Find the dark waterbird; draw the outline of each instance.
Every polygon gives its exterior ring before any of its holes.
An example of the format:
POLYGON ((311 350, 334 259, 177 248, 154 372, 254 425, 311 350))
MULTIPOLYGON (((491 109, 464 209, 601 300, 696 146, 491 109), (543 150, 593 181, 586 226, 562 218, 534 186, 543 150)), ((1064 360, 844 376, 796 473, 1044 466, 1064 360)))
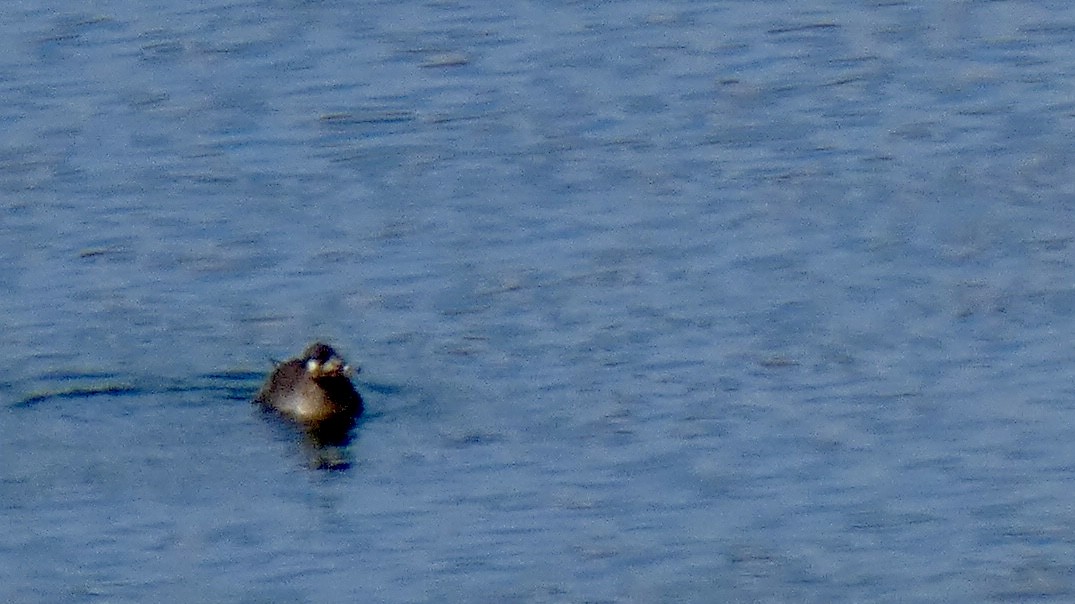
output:
POLYGON ((278 364, 253 400, 267 410, 272 411, 298 425, 307 432, 316 445, 343 445, 348 442, 350 431, 363 411, 363 401, 350 380, 351 368, 331 346, 317 341, 306 348, 300 356, 278 364))

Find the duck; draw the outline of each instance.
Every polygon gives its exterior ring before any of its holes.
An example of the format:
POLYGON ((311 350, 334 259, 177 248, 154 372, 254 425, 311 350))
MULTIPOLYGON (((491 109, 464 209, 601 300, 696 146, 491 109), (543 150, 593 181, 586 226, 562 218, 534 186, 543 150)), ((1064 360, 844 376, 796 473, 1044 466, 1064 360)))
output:
POLYGON ((351 380, 352 370, 335 349, 328 344, 318 341, 311 344, 297 357, 277 364, 253 400, 265 410, 274 412, 304 429, 319 441, 344 442, 364 408, 362 399, 351 380))

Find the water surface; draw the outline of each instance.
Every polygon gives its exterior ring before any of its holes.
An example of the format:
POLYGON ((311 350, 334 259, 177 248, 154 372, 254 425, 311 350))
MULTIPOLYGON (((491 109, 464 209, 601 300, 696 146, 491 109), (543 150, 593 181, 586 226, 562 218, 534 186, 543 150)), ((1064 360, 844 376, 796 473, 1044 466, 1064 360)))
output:
POLYGON ((1074 467, 1072 164, 1075 10, 1059 3, 780 2, 322 3, 255 0, 247 3, 9 4, 0 9, 0 309, 5 318, 0 385, 1 600, 26 602, 271 601, 770 602, 1071 601, 1074 467), (356 382, 370 410, 355 435, 346 472, 311 470, 300 438, 261 417, 247 404, 273 360, 295 354, 314 338, 327 338, 363 369, 356 382))

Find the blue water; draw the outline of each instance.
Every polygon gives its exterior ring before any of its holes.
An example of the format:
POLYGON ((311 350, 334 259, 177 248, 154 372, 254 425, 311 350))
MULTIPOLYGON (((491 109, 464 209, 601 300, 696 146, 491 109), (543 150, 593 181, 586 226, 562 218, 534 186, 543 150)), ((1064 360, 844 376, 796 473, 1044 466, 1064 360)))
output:
POLYGON ((318 2, 161 2, 5 3, 0 11, 0 359, 0 600, 18 602, 512 602, 1067 602, 1075 600, 1075 207, 1075 9, 1062 2, 318 2), (355 365, 368 412, 348 450, 349 470, 317 470, 301 437, 263 418, 248 402, 270 367, 318 337, 332 342, 355 365))

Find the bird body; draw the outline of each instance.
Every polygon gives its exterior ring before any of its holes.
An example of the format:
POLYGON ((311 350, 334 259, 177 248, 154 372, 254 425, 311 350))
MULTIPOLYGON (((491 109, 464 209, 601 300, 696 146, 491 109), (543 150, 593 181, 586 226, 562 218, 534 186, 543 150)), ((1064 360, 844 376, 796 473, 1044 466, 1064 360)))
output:
POLYGON ((363 411, 363 402, 350 379, 350 368, 333 348, 320 342, 309 345, 299 357, 277 364, 275 368, 253 400, 267 410, 271 410, 301 426, 311 433, 344 437, 363 411))

